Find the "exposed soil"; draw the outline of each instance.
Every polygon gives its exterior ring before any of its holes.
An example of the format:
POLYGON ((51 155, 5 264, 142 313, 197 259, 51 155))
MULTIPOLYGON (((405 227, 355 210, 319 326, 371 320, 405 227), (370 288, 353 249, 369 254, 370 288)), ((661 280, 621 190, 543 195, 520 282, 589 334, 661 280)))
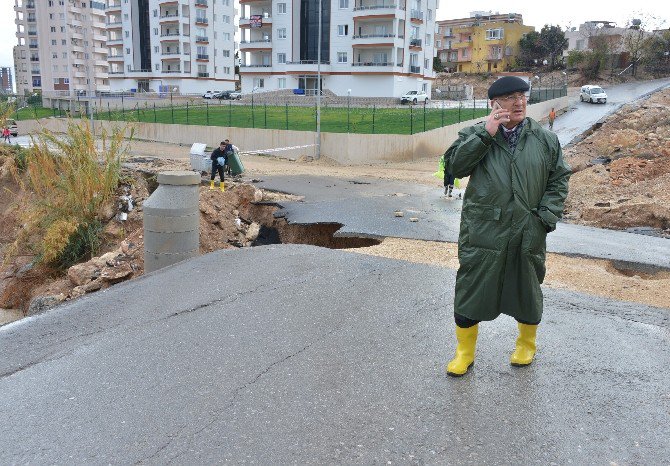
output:
MULTIPOLYGON (((296 161, 264 156, 244 156, 245 178, 227 181, 225 192, 202 185, 200 199, 200 252, 277 243, 300 243, 347 250, 457 269, 458 264, 455 244, 387 238, 383 241, 360 238, 336 238, 332 235, 340 228, 340 224, 292 225, 274 214, 283 201, 300 201, 297 197, 256 189, 248 180, 276 174, 303 174, 340 177, 366 177, 424 184, 441 190, 441 181, 431 176, 437 167, 436 160, 361 166, 342 166, 328 159, 314 160, 307 154, 296 161)), ((655 94, 641 103, 624 107, 584 140, 564 152, 575 172, 571 180, 565 218, 571 222, 607 228, 653 227, 659 235, 670 232, 670 112, 670 89, 655 94)), ((98 257, 72 268, 67 275, 41 265, 31 266, 33 258, 26 250, 0 269, 0 324, 26 312, 38 312, 62 302, 143 274, 142 203, 156 187, 155 174, 164 170, 189 168, 188 147, 134 140, 126 174, 127 184, 119 188, 119 196, 130 193, 136 206, 124 221, 119 220, 120 204, 113 206, 105 230, 103 246, 98 257)), ((606 260, 595 260, 548 254, 545 286, 581 291, 605 297, 670 308, 670 271, 647 271, 630 269, 606 260)), ((0 261, 15 237, 21 222, 22 207, 27 197, 9 174, 8 160, 0 156, 0 261)))
POLYGON ((564 154, 575 172, 571 178, 569 195, 566 204, 566 219, 571 222, 605 228, 622 229, 641 227, 651 227, 656 229, 658 234, 670 235, 670 143, 670 88, 656 93, 641 102, 626 105, 605 121, 603 125, 578 144, 565 150, 564 154))

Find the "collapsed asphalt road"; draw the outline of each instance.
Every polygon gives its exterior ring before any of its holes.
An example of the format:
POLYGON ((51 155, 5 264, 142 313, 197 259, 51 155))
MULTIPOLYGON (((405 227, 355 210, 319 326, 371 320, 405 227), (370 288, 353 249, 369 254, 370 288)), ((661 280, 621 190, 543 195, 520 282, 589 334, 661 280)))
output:
POLYGON ((539 350, 535 364, 523 369, 512 368, 507 361, 516 335, 514 322, 506 317, 482 325, 474 371, 461 379, 446 378, 442 369, 452 352, 454 271, 308 246, 280 245, 212 253, 82 298, 50 312, 0 328, 0 437, 0 463, 152 463, 210 464, 215 462, 310 463, 436 462, 454 464, 566 463, 661 464, 670 456, 666 432, 670 421, 668 319, 666 310, 606 300, 575 293, 546 289, 545 319, 538 336, 539 350))
MULTIPOLYGON (((444 198, 441 188, 379 180, 367 179, 353 179, 343 180, 330 177, 305 176, 280 176, 266 177, 254 184, 260 188, 304 196, 302 201, 284 202, 282 210, 275 215, 283 215, 289 223, 302 224, 339 223, 344 226, 334 235, 380 238, 389 237, 419 239, 429 241, 457 242, 462 200, 444 198), (394 215, 395 210, 401 210, 405 215, 399 218, 394 215), (410 222, 410 217, 417 218, 417 222, 410 222)), ((564 223, 559 222, 556 231, 547 236, 547 251, 569 255, 615 260, 630 264, 670 269, 670 240, 662 238, 564 223)))

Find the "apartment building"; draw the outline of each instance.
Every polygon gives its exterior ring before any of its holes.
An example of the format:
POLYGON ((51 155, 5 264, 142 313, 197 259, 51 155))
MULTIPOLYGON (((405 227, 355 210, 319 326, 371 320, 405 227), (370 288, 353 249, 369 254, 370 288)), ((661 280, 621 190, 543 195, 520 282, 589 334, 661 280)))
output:
POLYGON ((319 87, 341 96, 398 97, 410 90, 423 90, 430 94, 434 74, 433 70, 435 19, 438 0, 240 0, 241 9, 240 28, 240 74, 243 93, 269 91, 283 89, 299 89, 301 93, 314 94, 319 87), (319 39, 319 19, 322 33, 319 39), (321 52, 319 64, 319 45, 321 52))
POLYGON ((515 59, 519 52, 519 40, 530 31, 534 31, 534 27, 523 25, 522 15, 514 13, 504 14, 494 13, 490 12, 472 12, 468 18, 454 19, 437 22, 438 30, 435 45, 438 56, 447 71, 470 73, 497 72, 506 71, 514 65, 515 59))
POLYGON ((72 95, 91 92, 109 90, 107 54, 105 28, 105 4, 99 1, 67 0, 15 0, 15 9, 17 30, 16 35, 19 44, 14 47, 14 57, 17 93, 22 94, 40 91, 45 95, 72 95))
POLYGON ((0 67, 0 93, 9 94, 13 94, 13 82, 12 71, 11 67, 0 67))
POLYGON ((232 0, 108 0, 107 13, 107 44, 109 49, 110 79, 112 90, 129 90, 180 93, 203 93, 208 90, 233 90, 235 86, 235 9, 232 0))

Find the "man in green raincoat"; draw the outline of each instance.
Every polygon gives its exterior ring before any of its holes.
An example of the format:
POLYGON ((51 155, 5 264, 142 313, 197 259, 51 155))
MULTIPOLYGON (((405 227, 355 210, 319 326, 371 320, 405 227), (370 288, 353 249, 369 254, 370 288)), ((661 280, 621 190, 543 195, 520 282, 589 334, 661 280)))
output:
POLYGON ((454 309, 456 325, 457 347, 455 357, 447 366, 447 374, 454 376, 464 375, 473 364, 479 322, 496 319, 502 312, 518 320, 519 334, 510 363, 515 366, 526 366, 532 362, 536 351, 535 336, 542 316, 543 298, 540 286, 545 276, 546 234, 554 230, 562 215, 571 170, 564 160, 557 136, 526 115, 526 94, 530 86, 523 79, 507 75, 493 83, 488 92, 492 110, 485 122, 463 129, 447 152, 447 167, 456 178, 470 177, 464 196, 458 248, 460 266, 456 278, 454 309))

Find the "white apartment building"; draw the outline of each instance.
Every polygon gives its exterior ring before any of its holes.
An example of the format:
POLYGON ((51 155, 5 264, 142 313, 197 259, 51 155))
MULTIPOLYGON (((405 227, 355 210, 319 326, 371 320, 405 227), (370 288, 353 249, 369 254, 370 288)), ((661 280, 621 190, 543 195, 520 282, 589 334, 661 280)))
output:
POLYGON ((307 94, 314 94, 319 87, 317 83, 318 70, 321 76, 321 88, 342 96, 398 97, 411 90, 423 90, 430 95, 434 74, 433 69, 435 20, 439 0, 240 0, 242 11, 239 23, 241 35, 240 50, 240 74, 243 93, 269 91, 281 89, 299 89, 307 94), (322 9, 321 19, 322 37, 318 38, 319 14, 319 1, 322 9), (321 46, 321 64, 317 68, 319 43, 321 46))
POLYGON ((203 93, 208 90, 233 90, 235 86, 235 9, 232 0, 107 0, 107 44, 109 49, 110 79, 112 90, 129 90, 183 93, 203 93))
POLYGON ((107 54, 105 28, 105 4, 99 1, 81 0, 15 0, 16 20, 18 45, 14 47, 15 78, 17 93, 22 94, 40 91, 45 95, 70 95, 109 90, 107 54))

